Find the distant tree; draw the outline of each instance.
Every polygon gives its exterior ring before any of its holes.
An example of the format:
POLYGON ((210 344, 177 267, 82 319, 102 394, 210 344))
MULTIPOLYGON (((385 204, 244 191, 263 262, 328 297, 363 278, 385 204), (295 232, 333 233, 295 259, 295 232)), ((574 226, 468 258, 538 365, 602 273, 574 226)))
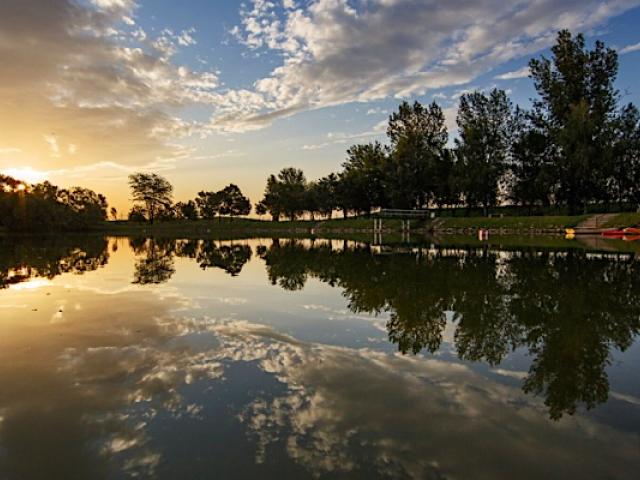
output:
POLYGON ((558 33, 557 42, 552 48, 552 58, 541 57, 530 61, 529 66, 539 98, 534 103, 534 110, 555 148, 554 162, 559 184, 558 198, 567 204, 571 213, 577 213, 580 209, 584 210, 589 199, 607 197, 606 182, 611 170, 613 127, 619 94, 613 85, 618 73, 618 57, 616 52, 597 40, 593 50, 586 49, 584 36, 580 34, 573 37, 569 31, 563 30, 558 33))
POLYGON ((334 172, 328 175, 319 179, 316 183, 316 200, 319 213, 327 217, 331 218, 334 210, 338 207, 337 200, 337 185, 339 181, 338 177, 334 172))
POLYGON ((198 211, 200 217, 209 220, 214 219, 219 212, 222 200, 219 192, 205 191, 199 191, 195 200, 198 211))
POLYGON ((290 167, 282 169, 277 176, 271 175, 268 179, 263 200, 261 202, 271 214, 273 219, 277 221, 283 213, 292 220, 294 220, 305 211, 305 205, 307 182, 303 172, 301 170, 290 167))
POLYGON ((265 204, 261 201, 261 202, 256 203, 254 207, 254 210, 257 215, 262 216, 268 213, 268 210, 265 204))
POLYGON ((132 207, 128 214, 128 219, 129 221, 138 222, 143 222, 147 221, 144 208, 141 206, 137 205, 132 207))
POLYGON ((175 207, 176 212, 178 217, 187 220, 197 220, 199 216, 198 215, 198 208, 196 203, 194 200, 190 200, 186 202, 178 202, 175 207))
POLYGON ((251 204, 249 199, 243 195, 239 187, 234 184, 230 184, 222 190, 217 193, 220 200, 219 213, 222 215, 237 216, 250 214, 251 209, 251 204))
POLYGON ((160 215, 162 211, 168 209, 172 204, 172 197, 173 187, 165 178, 156 174, 136 173, 129 176, 129 184, 131 189, 134 202, 140 204, 143 209, 145 217, 152 223, 160 215))
POLYGON ((116 208, 115 207, 111 207, 110 212, 110 214, 112 218, 114 221, 118 219, 117 214, 118 213, 116 208))
POLYGON ((432 197, 435 189, 436 180, 433 175, 437 161, 442 156, 448 140, 448 135, 442 110, 435 102, 426 107, 416 101, 413 105, 403 102, 400 106, 398 112, 393 113, 389 119, 387 133, 390 143, 390 151, 386 185, 390 199, 390 206, 397 208, 419 208, 427 204, 432 197))
POLYGON ((490 207, 496 205, 498 201, 499 182, 506 170, 510 135, 509 126, 511 111, 511 105, 504 90, 493 89, 488 95, 478 92, 462 95, 460 102, 457 118, 459 133, 456 143, 459 166, 464 172, 464 179, 461 186, 468 207, 482 205, 486 216, 490 207))

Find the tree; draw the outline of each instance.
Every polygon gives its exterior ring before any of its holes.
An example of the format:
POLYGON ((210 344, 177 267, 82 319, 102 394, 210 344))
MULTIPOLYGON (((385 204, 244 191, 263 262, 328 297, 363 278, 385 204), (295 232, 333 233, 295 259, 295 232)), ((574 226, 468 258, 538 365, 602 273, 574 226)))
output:
POLYGON ((187 220, 193 221, 198 219, 198 208, 194 200, 190 200, 186 202, 179 202, 175 205, 175 209, 178 217, 187 220))
POLYGON ((347 159, 343 164, 343 171, 340 178, 348 187, 343 190, 343 205, 347 208, 359 212, 365 212, 370 213, 373 207, 378 207, 386 204, 385 189, 385 169, 387 161, 387 157, 382 145, 378 142, 368 144, 354 145, 347 150, 347 159))
POLYGON ((390 143, 390 152, 386 177, 391 206, 397 208, 420 208, 427 204, 432 197, 435 189, 434 167, 437 161, 443 154, 448 138, 444 115, 441 109, 435 102, 427 107, 422 106, 418 101, 411 106, 407 102, 403 102, 400 106, 398 112, 393 113, 389 119, 387 133, 390 143))
POLYGON ((261 202, 256 203, 254 207, 255 213, 260 216, 267 214, 268 210, 265 204, 261 201, 261 202))
POLYGON ((509 141, 509 121, 511 113, 511 105, 505 92, 494 88, 488 95, 478 92, 462 95, 457 116, 457 122, 459 129, 459 137, 456 142, 458 161, 464 172, 464 179, 461 185, 468 207, 482 205, 486 216, 489 207, 497 205, 499 182, 505 172, 507 160, 509 141))
POLYGON ((142 207, 138 205, 132 207, 128 214, 128 219, 129 221, 138 222, 145 222, 147 219, 143 207, 142 207))
POLYGON ((200 218, 209 220, 214 219, 219 212, 222 199, 219 192, 205 191, 199 191, 195 200, 200 218))
POLYGON ((337 185, 339 181, 338 177, 334 172, 328 175, 319 179, 316 183, 316 200, 319 213, 328 217, 331 218, 334 210, 337 208, 337 185))
POLYGON ((554 178, 553 151, 553 146, 544 130, 540 128, 533 122, 530 114, 517 107, 513 117, 513 136, 510 151, 511 160, 510 165, 511 178, 510 193, 511 200, 518 204, 528 206, 530 215, 534 206, 539 204, 545 206, 550 204, 555 184, 554 178))
POLYGON ((239 187, 234 184, 230 184, 222 190, 216 193, 220 199, 219 210, 219 214, 222 215, 236 216, 241 215, 248 215, 251 210, 251 204, 249 199, 243 195, 239 187))
POLYGON ((277 176, 271 175, 268 179, 263 200, 261 202, 270 213, 275 221, 278 221, 281 215, 284 214, 292 220, 294 220, 305 211, 305 200, 307 184, 303 171, 292 167, 282 169, 277 176))
POLYGON ((597 40, 593 50, 586 50, 584 36, 580 34, 573 37, 569 31, 563 30, 558 33, 557 42, 552 48, 552 60, 543 56, 538 59, 532 59, 529 64, 535 87, 540 97, 534 103, 534 112, 555 147, 554 158, 559 186, 558 198, 567 204, 571 214, 577 213, 580 206, 584 210, 588 201, 594 199, 601 199, 607 196, 606 180, 609 176, 612 156, 613 124, 617 107, 618 93, 614 86, 618 70, 618 57, 616 51, 605 47, 603 42, 597 40))
POLYGON ((110 214, 112 218, 114 221, 117 220, 117 213, 118 213, 116 208, 115 207, 111 207, 110 212, 110 214))
POLYGON ((143 209, 144 215, 152 224, 162 211, 171 207, 173 187, 165 178, 156 174, 136 173, 129 176, 129 184, 132 191, 133 201, 141 205, 143 209))
POLYGON ((629 104, 622 111, 615 124, 615 137, 613 151, 612 173, 609 187, 618 203, 620 211, 622 210, 624 201, 630 201, 634 203, 636 208, 640 208, 640 112, 633 104, 629 104))

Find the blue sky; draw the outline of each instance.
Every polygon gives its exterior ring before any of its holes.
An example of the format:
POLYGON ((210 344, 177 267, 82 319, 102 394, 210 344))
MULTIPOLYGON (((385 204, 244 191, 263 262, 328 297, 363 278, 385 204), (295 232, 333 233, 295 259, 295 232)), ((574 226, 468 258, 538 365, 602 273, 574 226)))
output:
POLYGON ((498 87, 508 91, 513 102, 526 106, 535 93, 524 69, 530 57, 547 53, 559 28, 585 33, 590 43, 599 38, 621 52, 618 84, 623 102, 640 104, 638 78, 640 62, 640 0, 580 1, 521 0, 517 2, 454 0, 443 2, 428 0, 257 0, 244 2, 193 0, 4 0, 0 6, 0 60, 9 67, 0 76, 0 88, 6 107, 0 122, 0 170, 46 178, 63 185, 83 184, 104 192, 119 209, 127 209, 126 175, 135 170, 154 170, 168 177, 176 185, 176 198, 187 199, 202 189, 218 189, 231 182, 237 183, 257 202, 267 175, 289 165, 303 168, 310 179, 338 170, 349 144, 384 138, 384 121, 402 99, 441 103, 454 135, 457 98, 465 91, 498 87))

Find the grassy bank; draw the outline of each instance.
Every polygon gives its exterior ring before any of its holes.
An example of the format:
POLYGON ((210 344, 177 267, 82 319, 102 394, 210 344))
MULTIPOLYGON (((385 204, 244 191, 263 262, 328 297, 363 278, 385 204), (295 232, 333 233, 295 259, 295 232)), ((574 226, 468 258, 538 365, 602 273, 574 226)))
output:
POLYGON ((435 223, 438 229, 475 229, 479 228, 494 229, 527 230, 527 229, 542 230, 559 230, 575 226, 590 217, 588 215, 582 215, 578 216, 533 216, 492 218, 482 217, 443 217, 436 219, 435 223))
MULTIPOLYGON (((313 221, 309 220, 276 222, 242 218, 224 218, 219 220, 181 221, 164 222, 153 224, 123 221, 106 222, 99 230, 105 234, 118 235, 204 235, 215 233, 258 234, 296 233, 301 234, 324 233, 322 234, 369 232, 374 228, 372 218, 362 217, 352 217, 354 218, 313 221)), ((588 218, 588 215, 576 216, 506 217, 499 218, 473 217, 441 217, 432 221, 420 220, 411 220, 412 231, 423 231, 455 229, 475 229, 479 228, 517 230, 559 230, 576 225, 588 218)), ((383 230, 390 232, 400 232, 402 227, 402 221, 394 219, 383 219, 383 230)))
POLYGON ((640 213, 621 213, 607 222, 605 222, 604 227, 609 228, 616 228, 635 227, 640 226, 640 213))

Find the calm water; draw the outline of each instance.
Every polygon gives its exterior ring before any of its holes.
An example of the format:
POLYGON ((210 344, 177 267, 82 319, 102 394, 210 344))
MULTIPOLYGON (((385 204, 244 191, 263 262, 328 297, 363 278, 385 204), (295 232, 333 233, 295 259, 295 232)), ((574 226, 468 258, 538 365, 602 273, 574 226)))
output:
POLYGON ((640 262, 633 254, 590 251, 584 248, 558 249, 443 246, 381 248, 341 241, 242 240, 230 242, 84 238, 0 240, 0 479, 241 478, 374 478, 461 479, 638 478, 640 463, 640 262))

